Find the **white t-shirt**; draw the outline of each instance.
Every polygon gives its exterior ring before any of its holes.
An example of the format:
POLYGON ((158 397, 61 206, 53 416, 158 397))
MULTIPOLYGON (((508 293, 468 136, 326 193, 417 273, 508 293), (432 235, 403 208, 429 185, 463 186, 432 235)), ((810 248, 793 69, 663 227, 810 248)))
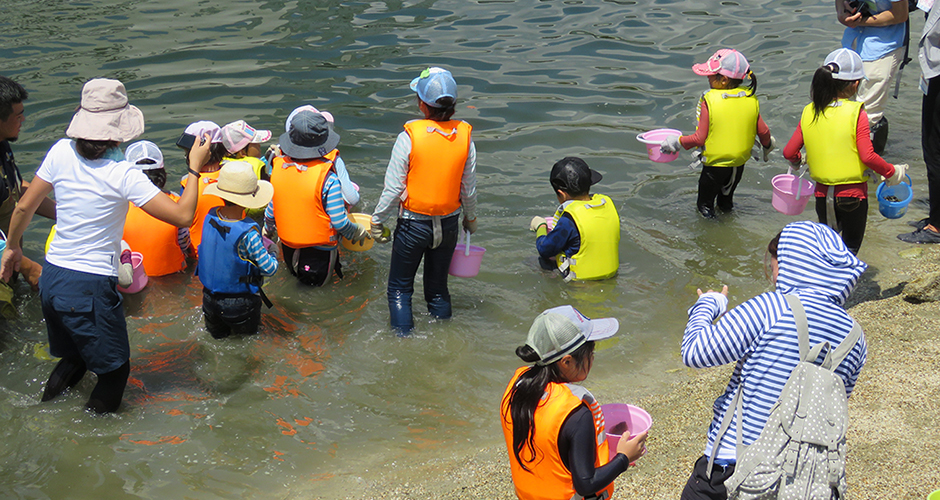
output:
POLYGON ((56 234, 45 257, 46 261, 59 267, 103 276, 117 276, 117 269, 120 262, 121 242, 129 201, 142 207, 161 191, 140 171, 127 162, 102 159, 92 161, 82 158, 75 149, 75 142, 70 139, 61 139, 50 149, 36 173, 37 177, 53 185, 56 202, 56 234))

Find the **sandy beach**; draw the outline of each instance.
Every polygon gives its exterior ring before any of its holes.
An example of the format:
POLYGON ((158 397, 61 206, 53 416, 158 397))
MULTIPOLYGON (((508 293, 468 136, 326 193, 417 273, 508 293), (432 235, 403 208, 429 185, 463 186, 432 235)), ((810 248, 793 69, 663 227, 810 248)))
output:
MULTIPOLYGON (((940 349, 940 310, 936 301, 918 302, 910 298, 915 277, 940 271, 940 247, 913 247, 902 252, 893 269, 879 269, 875 280, 864 275, 849 302, 849 312, 862 325, 869 345, 868 360, 850 400, 847 474, 851 499, 924 499, 932 491, 940 488, 940 349)), ((649 453, 617 481, 616 498, 677 499, 696 458, 701 454, 714 398, 720 393, 730 373, 731 365, 707 370, 683 369, 683 377, 662 394, 635 402, 648 410, 655 422, 648 441, 649 453)), ((504 446, 489 446, 470 454, 397 465, 359 484, 363 490, 348 498, 421 499, 432 498, 515 499, 504 446)), ((601 401, 623 401, 623 394, 608 391, 595 393, 601 401)))

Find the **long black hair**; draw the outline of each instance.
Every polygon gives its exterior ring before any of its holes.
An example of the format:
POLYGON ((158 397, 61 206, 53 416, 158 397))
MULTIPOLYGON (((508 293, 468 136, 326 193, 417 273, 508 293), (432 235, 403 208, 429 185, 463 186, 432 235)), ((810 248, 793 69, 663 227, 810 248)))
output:
POLYGON ((833 78, 833 73, 838 73, 840 69, 838 64, 834 62, 818 68, 815 72, 811 83, 810 96, 814 106, 814 112, 813 121, 815 122, 820 115, 824 114, 826 108, 843 93, 846 88, 858 80, 841 80, 833 78))
MULTIPOLYGON (((536 461, 534 441, 535 426, 534 413, 549 383, 564 383, 569 381, 563 379, 557 361, 546 366, 535 365, 521 374, 513 388, 509 390, 507 409, 508 415, 503 415, 504 419, 511 418, 513 433, 513 452, 518 462, 525 471, 531 470, 525 465, 536 461), (528 449, 530 460, 524 460, 521 455, 523 448, 528 449)), ((588 341, 570 354, 579 370, 588 364, 594 349, 594 341, 588 341)), ((516 355, 524 361, 531 363, 539 359, 538 355, 528 344, 516 348, 516 355)))
POLYGON ((116 141, 100 140, 75 139, 76 145, 76 150, 79 154, 81 156, 87 160, 97 160, 103 158, 109 149, 117 147, 120 143, 116 141))
MULTIPOLYGON (((757 79, 755 74, 748 68, 746 75, 750 82, 747 88, 747 96, 752 96, 756 93, 757 87, 757 79)), ((737 79, 726 77, 729 81, 730 87, 728 88, 736 88, 741 87, 744 81, 743 79, 737 79)))

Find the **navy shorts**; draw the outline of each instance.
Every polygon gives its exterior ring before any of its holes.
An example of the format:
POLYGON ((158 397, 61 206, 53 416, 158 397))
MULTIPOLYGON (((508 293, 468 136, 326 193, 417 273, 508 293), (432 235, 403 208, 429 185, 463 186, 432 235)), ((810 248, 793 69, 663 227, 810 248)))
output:
POLYGON ((45 263, 39 283, 43 316, 46 322, 51 354, 56 357, 69 358, 79 357, 85 362, 87 369, 97 374, 104 374, 114 371, 130 360, 130 350, 122 298, 116 288, 118 278, 71 270, 45 263))

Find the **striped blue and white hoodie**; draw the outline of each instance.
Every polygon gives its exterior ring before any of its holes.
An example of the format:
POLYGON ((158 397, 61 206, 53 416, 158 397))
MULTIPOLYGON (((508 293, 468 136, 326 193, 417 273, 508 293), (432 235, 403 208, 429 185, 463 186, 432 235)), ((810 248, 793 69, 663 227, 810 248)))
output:
MULTIPOLYGON (((704 454, 711 457, 716 436, 727 408, 743 380, 743 423, 738 423, 736 414, 719 447, 716 459, 735 461, 736 433, 743 428, 743 443, 748 446, 757 439, 799 358, 799 351, 795 321, 783 294, 797 294, 807 312, 810 346, 827 340, 832 345, 839 344, 852 329, 853 320, 842 306, 867 266, 850 252, 836 233, 826 226, 808 221, 789 223, 782 231, 778 246, 778 272, 775 291, 758 295, 724 314, 728 299, 719 293, 704 293, 690 309, 681 349, 683 361, 687 366, 698 368, 737 363, 724 393, 713 404, 714 416, 709 428, 704 454)), ((867 356, 867 345, 864 335, 835 371, 845 382, 847 394, 851 393, 867 356)))

